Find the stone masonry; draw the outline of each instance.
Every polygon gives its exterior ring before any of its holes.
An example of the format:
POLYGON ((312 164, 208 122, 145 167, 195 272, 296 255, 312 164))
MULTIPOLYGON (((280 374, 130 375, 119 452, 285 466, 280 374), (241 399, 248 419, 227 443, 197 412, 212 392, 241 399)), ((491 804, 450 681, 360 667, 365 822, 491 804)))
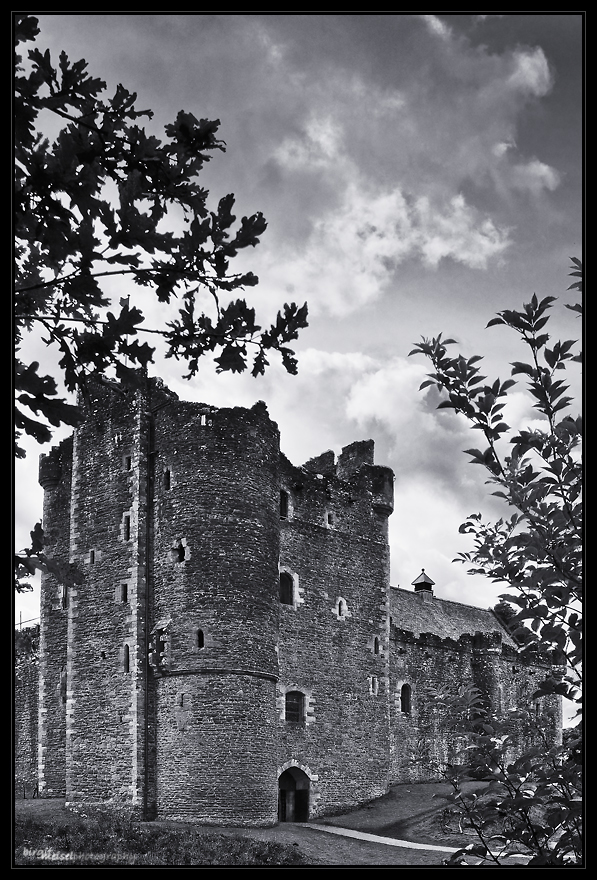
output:
MULTIPOLYGON (((271 825, 282 819, 299 821, 354 807, 382 795, 392 782, 431 779, 438 761, 447 760, 453 745, 422 699, 426 688, 475 682, 494 705, 515 706, 547 671, 538 661, 522 661, 517 647, 493 613, 436 598, 429 583, 415 584, 415 591, 389 588, 388 518, 394 506, 393 471, 374 463, 374 441, 353 442, 337 457, 329 451, 297 468, 280 453, 278 430, 261 402, 250 409, 225 409, 181 401, 158 380, 148 380, 137 392, 96 384, 84 405, 86 417, 73 436, 40 459, 40 481, 45 490, 44 526, 54 558, 71 565, 79 578, 65 586, 48 574, 42 580, 38 705, 37 758, 40 797, 64 797, 70 805, 102 804, 131 810, 141 816, 190 820, 219 825, 271 825)), ((557 736, 561 726, 561 706, 551 697, 539 709, 557 736)))

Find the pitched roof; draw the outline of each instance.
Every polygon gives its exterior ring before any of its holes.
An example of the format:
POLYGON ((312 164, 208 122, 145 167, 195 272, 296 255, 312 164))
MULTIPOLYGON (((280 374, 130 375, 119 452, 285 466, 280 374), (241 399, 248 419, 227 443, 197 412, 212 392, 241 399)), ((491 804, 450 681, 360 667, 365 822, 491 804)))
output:
POLYGON ((483 609, 444 599, 438 598, 429 591, 417 592, 396 587, 391 587, 391 610, 392 622, 397 628, 411 632, 417 637, 424 633, 428 633, 444 638, 458 639, 461 635, 468 634, 473 635, 478 632, 486 634, 500 633, 503 643, 516 647, 516 643, 491 609, 483 609))

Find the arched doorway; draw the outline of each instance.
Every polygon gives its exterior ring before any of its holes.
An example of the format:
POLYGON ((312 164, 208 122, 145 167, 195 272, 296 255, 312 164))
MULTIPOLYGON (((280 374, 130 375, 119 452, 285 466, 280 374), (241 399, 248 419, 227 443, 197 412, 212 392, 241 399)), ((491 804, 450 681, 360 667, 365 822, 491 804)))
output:
POLYGON ((280 822, 304 822, 309 820, 309 795, 310 781, 308 776, 298 767, 290 767, 280 775, 278 785, 279 790, 278 807, 278 817, 280 822))

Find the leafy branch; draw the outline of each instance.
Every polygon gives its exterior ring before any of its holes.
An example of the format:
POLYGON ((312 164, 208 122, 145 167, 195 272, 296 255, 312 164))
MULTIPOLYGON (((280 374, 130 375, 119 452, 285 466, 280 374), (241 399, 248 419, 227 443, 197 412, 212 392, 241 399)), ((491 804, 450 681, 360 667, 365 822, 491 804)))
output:
MULTIPOLYGON (((166 128, 164 142, 140 127, 139 120, 152 118, 152 111, 136 109, 136 96, 119 83, 112 97, 105 97, 106 82, 89 74, 85 60, 72 62, 63 51, 54 65, 49 50, 29 49, 27 70, 19 53, 22 44, 35 41, 39 34, 37 18, 20 14, 15 16, 15 241, 16 271, 14 301, 15 339, 18 350, 26 334, 41 326, 46 332, 45 344, 60 348, 62 378, 68 391, 84 390, 90 373, 105 377, 109 370, 120 382, 131 383, 152 362, 155 349, 133 338, 140 332, 160 334, 167 344, 167 355, 187 364, 187 379, 196 375, 200 357, 212 355, 219 371, 264 373, 271 351, 278 351, 285 369, 296 374, 297 361, 289 344, 307 324, 307 305, 285 304, 269 329, 262 329, 241 292, 259 283, 253 272, 232 273, 231 262, 240 251, 257 246, 268 225, 260 211, 237 222, 234 194, 221 197, 214 211, 208 208, 209 193, 200 185, 199 174, 215 152, 224 153, 227 145, 218 137, 219 120, 200 119, 182 109, 166 128), (101 284, 113 276, 129 279, 140 294, 150 288, 159 303, 179 302, 178 316, 159 328, 147 328, 141 308, 122 297, 118 312, 101 284), (66 123, 52 144, 36 129, 41 114, 49 113, 66 123), (198 304, 204 293, 213 308, 209 314, 198 304)), ((76 409, 57 397, 57 382, 50 376, 38 376, 39 364, 17 362, 15 387, 18 403, 16 441, 25 433, 44 443, 51 437, 51 426, 77 424, 76 409)), ((25 453, 17 443, 17 456, 25 453)))

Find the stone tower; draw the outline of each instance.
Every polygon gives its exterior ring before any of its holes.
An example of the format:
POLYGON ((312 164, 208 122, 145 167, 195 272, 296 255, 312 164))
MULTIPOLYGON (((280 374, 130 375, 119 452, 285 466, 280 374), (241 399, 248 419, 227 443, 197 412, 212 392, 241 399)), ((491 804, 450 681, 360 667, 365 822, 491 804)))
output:
POLYGON ((94 386, 86 406, 86 417, 73 438, 40 460, 40 479, 45 489, 44 523, 55 538, 49 552, 80 572, 80 583, 65 589, 48 575, 42 583, 40 717, 42 730, 39 764, 42 795, 65 795, 68 803, 108 803, 136 808, 140 813, 234 824, 273 824, 277 815, 275 684, 278 678, 279 436, 262 403, 249 410, 212 410, 202 405, 181 402, 157 381, 149 381, 144 389, 134 393, 94 386))

